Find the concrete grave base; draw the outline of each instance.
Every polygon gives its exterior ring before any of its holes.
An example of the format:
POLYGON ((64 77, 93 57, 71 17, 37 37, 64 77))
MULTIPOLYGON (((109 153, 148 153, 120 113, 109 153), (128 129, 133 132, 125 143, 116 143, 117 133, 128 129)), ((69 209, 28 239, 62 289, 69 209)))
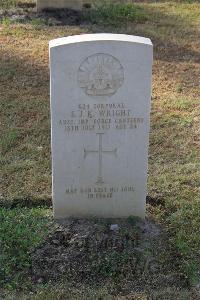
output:
MULTIPOLYGON (((47 9, 62 9, 66 8, 78 10, 81 10, 84 6, 87 7, 87 5, 92 5, 92 3, 95 3, 95 0, 36 0, 37 4, 37 10, 40 11, 47 9)), ((127 0, 121 0, 121 3, 127 3, 127 0)), ((117 0, 113 0, 113 3, 117 3, 119 1, 117 0)), ((101 2, 100 0, 99 3, 101 2)))
POLYGON ((84 0, 37 0, 37 10, 40 11, 46 9, 50 9, 52 8, 57 9, 68 8, 81 10, 83 5, 84 0))

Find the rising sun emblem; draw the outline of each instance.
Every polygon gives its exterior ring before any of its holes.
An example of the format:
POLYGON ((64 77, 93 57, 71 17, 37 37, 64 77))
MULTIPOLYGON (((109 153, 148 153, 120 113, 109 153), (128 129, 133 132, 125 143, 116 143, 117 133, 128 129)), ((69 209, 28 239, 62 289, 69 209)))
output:
POLYGON ((122 66, 120 62, 114 57, 108 54, 104 54, 100 53, 101 54, 95 54, 91 56, 84 60, 79 69, 78 74, 78 81, 80 86, 88 96, 113 96, 122 85, 124 81, 124 71, 122 66))

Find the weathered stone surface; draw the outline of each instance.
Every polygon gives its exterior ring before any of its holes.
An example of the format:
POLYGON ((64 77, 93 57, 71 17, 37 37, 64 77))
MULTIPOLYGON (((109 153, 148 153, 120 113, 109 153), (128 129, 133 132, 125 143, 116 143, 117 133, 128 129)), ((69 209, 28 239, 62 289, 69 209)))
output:
MULTIPOLYGON (((88 8, 97 1, 95 0, 37 0, 37 10, 39 11, 47 9, 61 9, 66 8, 78 10, 81 10, 83 7, 88 8)), ((113 3, 118 2, 117 0, 113 0, 113 3)), ((124 0, 125 3, 128 0, 124 0)))
POLYGON ((51 89, 52 138, 53 174, 53 192, 54 214, 56 218, 71 216, 125 217, 131 215, 145 217, 147 169, 151 86, 152 58, 152 45, 150 40, 145 38, 132 36, 111 34, 94 34, 90 35, 73 36, 50 41, 51 89))
POLYGON ((81 9, 83 4, 83 0, 37 0, 37 10, 39 10, 39 11, 44 9, 51 8, 59 9, 62 8, 81 9))

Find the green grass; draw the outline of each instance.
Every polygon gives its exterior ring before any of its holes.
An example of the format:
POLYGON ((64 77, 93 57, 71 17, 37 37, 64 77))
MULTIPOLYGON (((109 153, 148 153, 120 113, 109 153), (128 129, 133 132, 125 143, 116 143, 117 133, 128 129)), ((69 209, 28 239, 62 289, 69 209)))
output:
POLYGON ((149 193, 155 197, 163 199, 165 205, 156 207, 154 214, 161 221, 165 224, 166 228, 171 236, 171 240, 178 250, 181 256, 182 261, 181 266, 183 272, 191 282, 199 282, 200 258, 200 236, 199 232, 200 216, 199 181, 200 182, 198 141, 195 142, 198 130, 198 111, 197 109, 199 101, 197 98, 175 97, 174 94, 171 98, 162 100, 162 107, 157 106, 152 115, 153 121, 151 135, 151 150, 152 156, 149 162, 150 174, 155 174, 149 177, 149 193))
POLYGON ((199 254, 200 236, 199 231, 200 209, 200 202, 198 198, 194 196, 192 203, 185 202, 184 200, 179 210, 175 212, 167 219, 170 230, 175 233, 172 239, 172 241, 179 250, 182 256, 183 261, 182 266, 183 271, 186 275, 193 283, 198 282, 198 278, 200 267, 199 254))
POLYGON ((9 8, 15 6, 16 6, 16 0, 0 0, 0 7, 3 8, 9 8))
POLYGON ((25 270, 27 270, 30 265, 30 253, 36 246, 40 244, 51 230, 51 213, 48 209, 42 208, 27 208, 17 207, 19 208, 12 209, 0 208, 0 220, 1 224, 0 229, 0 236, 1 238, 0 243, 1 247, 0 262, 0 284, 4 283, 7 288, 16 288, 22 285, 25 287, 29 284, 28 279, 24 283, 24 279, 26 275, 25 270))
POLYGON ((127 22, 132 22, 134 21, 139 22, 143 22, 147 20, 148 16, 141 7, 134 4, 129 3, 125 4, 117 3, 113 3, 113 1, 98 1, 90 10, 86 11, 85 16, 86 20, 96 24, 119 25, 120 27, 122 23, 127 22))

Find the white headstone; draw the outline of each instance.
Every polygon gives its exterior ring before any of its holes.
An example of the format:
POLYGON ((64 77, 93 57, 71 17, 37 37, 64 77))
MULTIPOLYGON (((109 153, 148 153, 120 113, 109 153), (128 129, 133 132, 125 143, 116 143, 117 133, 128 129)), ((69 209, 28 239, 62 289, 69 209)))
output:
POLYGON ((142 37, 112 34, 90 34, 57 39, 50 42, 51 90, 52 138, 53 178, 53 202, 55 219, 71 216, 125 217, 131 215, 145 217, 148 148, 150 113, 152 59, 153 46, 150 40, 142 37))

